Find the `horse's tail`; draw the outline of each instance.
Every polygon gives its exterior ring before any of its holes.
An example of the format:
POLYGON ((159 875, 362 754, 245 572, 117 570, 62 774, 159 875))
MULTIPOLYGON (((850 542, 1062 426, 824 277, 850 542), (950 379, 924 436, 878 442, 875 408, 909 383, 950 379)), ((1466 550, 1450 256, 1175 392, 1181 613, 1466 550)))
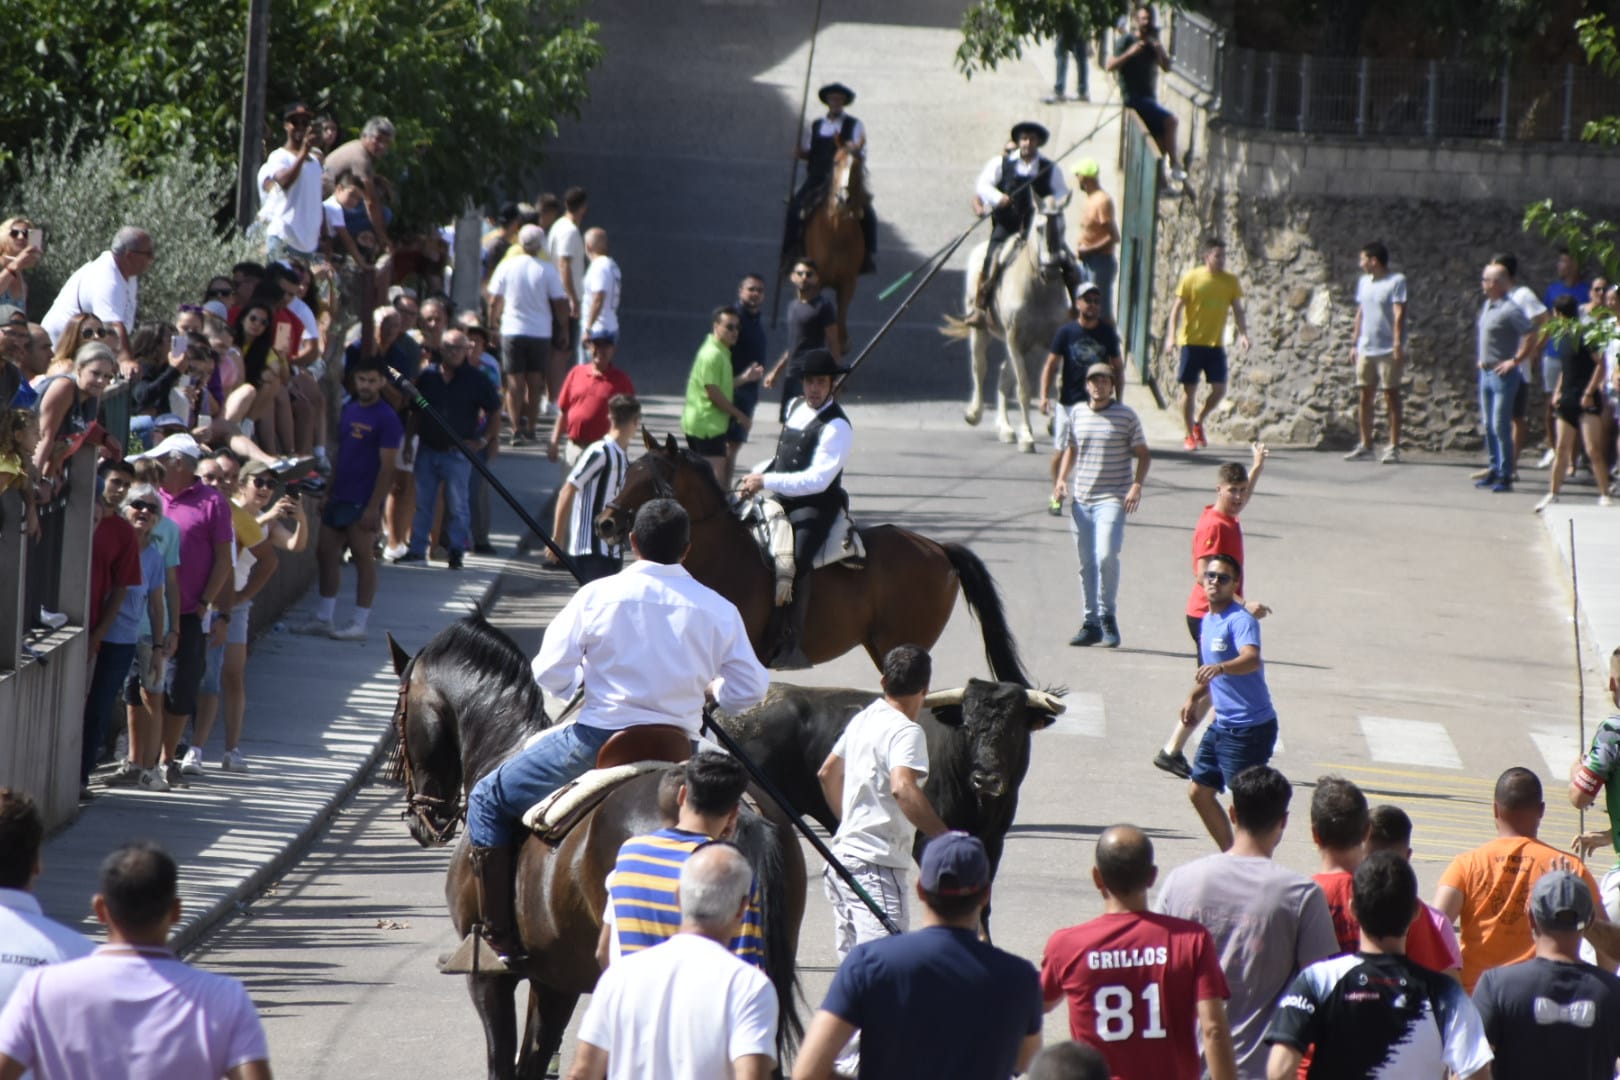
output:
POLYGON ((948 314, 944 318, 944 324, 939 331, 942 336, 950 340, 967 340, 975 329, 966 319, 948 314))
POLYGON ((981 627, 986 657, 995 679, 1018 684, 1027 688, 1033 685, 1023 667, 1016 643, 1009 627, 996 583, 982 561, 967 547, 954 543, 946 543, 942 546, 956 571, 971 613, 976 617, 981 627))
POLYGON ((791 826, 778 825, 759 815, 745 811, 739 815, 733 840, 750 862, 758 888, 764 952, 764 969, 775 989, 778 1001, 777 1049, 779 1062, 787 1060, 797 1048, 805 1031, 796 1005, 801 993, 796 970, 794 942, 795 928, 790 925, 791 907, 788 890, 788 873, 779 831, 791 826))

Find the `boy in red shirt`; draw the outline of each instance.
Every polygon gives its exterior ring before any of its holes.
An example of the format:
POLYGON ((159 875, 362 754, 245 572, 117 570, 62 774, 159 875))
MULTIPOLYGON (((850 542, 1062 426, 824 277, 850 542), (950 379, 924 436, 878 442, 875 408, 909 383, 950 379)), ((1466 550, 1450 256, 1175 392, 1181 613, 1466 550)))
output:
MULTIPOLYGON (((1186 607, 1186 622, 1194 644, 1195 666, 1204 663, 1199 655, 1200 624, 1209 607, 1199 574, 1204 559, 1217 554, 1229 556, 1244 567, 1242 531, 1238 518, 1254 493, 1268 453, 1264 443, 1252 443, 1252 463, 1247 470, 1241 463, 1229 462, 1219 466, 1215 502, 1205 507, 1195 529, 1192 548, 1193 583, 1186 607)), ((1154 766, 1182 779, 1190 779, 1191 765, 1184 753, 1184 748, 1193 731, 1205 716, 1201 712, 1190 724, 1178 721, 1169 739, 1153 760, 1154 766)), ((1264 604, 1246 602, 1241 580, 1236 599, 1258 620, 1271 612, 1264 604)))

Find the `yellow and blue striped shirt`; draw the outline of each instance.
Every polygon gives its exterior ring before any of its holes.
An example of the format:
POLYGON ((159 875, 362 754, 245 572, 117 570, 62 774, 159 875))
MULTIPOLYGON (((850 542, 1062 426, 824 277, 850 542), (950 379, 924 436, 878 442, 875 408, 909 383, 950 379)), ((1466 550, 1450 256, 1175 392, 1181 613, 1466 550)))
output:
MULTIPOLYGON (((680 926, 680 911, 675 893, 682 866, 694 850, 711 840, 707 835, 667 827, 654 833, 630 838, 620 848, 613 873, 609 879, 609 902, 622 956, 641 951, 676 935, 680 926)), ((734 955, 758 967, 764 967, 762 928, 757 879, 751 888, 750 900, 741 931, 729 944, 734 955)))

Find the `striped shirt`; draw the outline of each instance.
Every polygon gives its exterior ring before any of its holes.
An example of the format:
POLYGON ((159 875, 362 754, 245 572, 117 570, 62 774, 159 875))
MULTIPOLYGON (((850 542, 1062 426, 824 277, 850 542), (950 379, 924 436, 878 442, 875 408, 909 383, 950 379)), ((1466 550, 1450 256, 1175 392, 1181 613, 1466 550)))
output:
POLYGON ((585 450, 565 481, 576 489, 568 535, 568 551, 571 556, 593 555, 619 557, 622 550, 620 545, 604 543, 597 534, 594 523, 605 507, 621 491, 628 464, 627 454, 613 438, 604 438, 592 444, 585 450))
MULTIPOLYGON (((627 840, 619 850, 614 871, 608 878, 609 906, 619 955, 628 955, 653 946, 677 935, 681 919, 675 892, 683 864, 696 848, 711 841, 708 836, 671 827, 627 840)), ((733 954, 757 967, 764 967, 762 926, 756 880, 740 933, 729 944, 733 954)))
POLYGON ((1068 446, 1075 450, 1075 464, 1071 489, 1073 498, 1077 503, 1090 504, 1125 497, 1133 481, 1136 448, 1146 445, 1145 433, 1137 414, 1125 405, 1114 401, 1101 410, 1094 410, 1088 401, 1071 406, 1068 446))

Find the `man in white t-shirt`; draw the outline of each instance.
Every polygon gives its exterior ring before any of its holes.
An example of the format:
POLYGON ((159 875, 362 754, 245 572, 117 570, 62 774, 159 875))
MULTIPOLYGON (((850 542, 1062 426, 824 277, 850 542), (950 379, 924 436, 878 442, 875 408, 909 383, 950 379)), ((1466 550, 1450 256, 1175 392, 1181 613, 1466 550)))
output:
POLYGON ((130 334, 136 323, 138 300, 138 277, 150 268, 156 255, 153 240, 145 230, 130 225, 117 230, 110 249, 77 269, 65 282, 41 323, 55 346, 74 315, 93 314, 117 337, 116 351, 121 371, 131 378, 137 369, 129 345, 130 334))
POLYGON ((563 196, 564 214, 547 228, 546 247, 552 262, 560 273, 569 304, 569 343, 579 354, 578 362, 583 362, 583 354, 579 347, 581 341, 580 322, 582 311, 581 300, 586 262, 586 249, 581 229, 588 207, 587 193, 584 188, 575 186, 567 190, 563 196))
POLYGON ((42 869, 40 855, 44 833, 43 822, 32 799, 18 791, 0 787, 0 1006, 4 1005, 23 975, 36 968, 83 957, 91 952, 94 944, 80 933, 46 917, 31 890, 42 869))
POLYGON ((134 842, 117 849, 102 863, 99 890, 92 903, 97 917, 108 929, 108 942, 83 959, 36 969, 26 975, 0 1015, 0 1077, 13 1078, 30 1068, 37 1077, 70 1080, 106 1077, 153 1080, 226 1077, 230 1080, 270 1080, 267 1040, 252 1002, 240 981, 187 966, 167 946, 169 932, 180 917, 176 863, 156 845, 134 842))
POLYGON ((259 170, 257 180, 261 197, 261 219, 266 223, 266 257, 272 261, 298 257, 311 260, 318 253, 323 220, 322 197, 323 172, 311 111, 303 103, 295 103, 284 109, 283 122, 287 140, 283 146, 271 152, 259 170))
POLYGON ((569 296, 555 266, 536 257, 548 240, 544 228, 530 224, 520 228, 517 241, 525 254, 501 261, 488 282, 491 321, 498 323, 506 385, 507 410, 514 424, 513 446, 533 440, 541 396, 549 389, 553 401, 560 393, 567 366, 564 350, 572 343, 568 336, 569 296))
POLYGON ((599 352, 605 347, 610 362, 616 346, 619 329, 618 313, 621 296, 621 271, 615 260, 610 256, 606 231, 597 227, 586 231, 583 241, 590 260, 583 279, 583 312, 581 318, 585 339, 595 341, 599 352))
POLYGON ((601 975, 580 1028, 578 1050, 568 1080, 643 1080, 648 1077, 734 1077, 738 1080, 765 1080, 775 1067, 779 997, 765 973, 733 955, 726 946, 742 927, 753 878, 747 859, 732 845, 718 841, 698 848, 682 865, 677 895, 681 912, 681 930, 671 939, 617 961, 601 975))

